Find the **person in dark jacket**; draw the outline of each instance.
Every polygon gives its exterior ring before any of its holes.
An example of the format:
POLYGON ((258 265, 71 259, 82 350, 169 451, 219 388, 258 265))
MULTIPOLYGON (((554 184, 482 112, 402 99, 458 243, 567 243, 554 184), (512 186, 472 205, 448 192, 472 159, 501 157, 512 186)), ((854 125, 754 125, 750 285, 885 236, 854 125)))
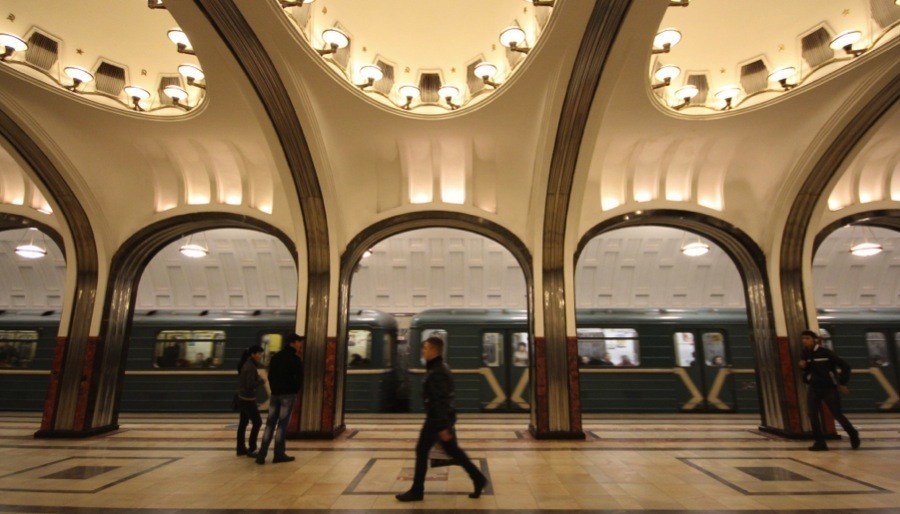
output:
POLYGON ((825 403, 835 420, 839 422, 849 436, 852 448, 857 449, 861 445, 858 432, 842 412, 840 394, 848 394, 849 390, 846 385, 850 377, 851 368, 847 362, 821 343, 817 333, 807 330, 802 332, 801 339, 804 349, 804 359, 798 364, 803 371, 803 381, 808 384, 807 403, 808 411, 815 441, 813 445, 809 447, 809 451, 824 451, 828 450, 820 417, 821 403, 825 403))
POLYGON ((261 447, 256 458, 256 463, 261 465, 265 463, 267 452, 274 435, 275 441, 273 463, 290 462, 296 458, 286 455, 285 433, 290 419, 291 413, 296 397, 302 386, 303 380, 303 363, 298 354, 302 349, 305 337, 293 333, 286 345, 270 359, 268 375, 271 392, 270 405, 261 447))
POLYGON ((265 383, 259 375, 257 369, 258 364, 263 354, 263 348, 257 344, 245 350, 238 366, 239 380, 238 401, 237 401, 240 418, 237 431, 237 456, 243 456, 256 457, 257 441, 258 435, 261 425, 261 417, 256 402, 256 396, 257 388, 265 383), (245 434, 248 423, 252 423, 249 444, 245 443, 245 434))
POLYGON ((414 478, 411 489, 404 493, 396 495, 397 499, 404 502, 422 500, 424 495, 424 485, 430 449, 439 442, 449 457, 464 468, 473 482, 474 492, 469 494, 469 498, 479 498, 488 481, 458 445, 454 431, 454 425, 456 421, 456 413, 453 407, 454 389, 452 376, 442 357, 444 343, 439 337, 431 337, 422 343, 422 355, 426 362, 427 371, 423 383, 423 398, 426 411, 426 419, 421 430, 415 451, 416 455, 414 478))

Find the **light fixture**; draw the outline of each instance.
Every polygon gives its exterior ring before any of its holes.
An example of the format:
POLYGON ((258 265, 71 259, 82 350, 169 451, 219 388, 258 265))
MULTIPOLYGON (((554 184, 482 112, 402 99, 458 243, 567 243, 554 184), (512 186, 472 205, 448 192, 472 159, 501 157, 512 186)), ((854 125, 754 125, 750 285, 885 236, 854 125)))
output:
POLYGON ((733 106, 734 99, 740 94, 740 88, 736 86, 725 86, 718 91, 715 95, 715 98, 724 102, 724 107, 723 105, 722 110, 730 110, 733 106))
POLYGON ((0 33, 0 45, 2 45, 4 49, 3 54, 0 54, 0 60, 6 61, 14 52, 27 50, 28 44, 20 38, 14 35, 6 33, 0 33))
POLYGON ((473 71, 476 76, 482 79, 483 83, 496 89, 500 85, 492 80, 498 70, 496 66, 488 62, 482 62, 475 66, 473 71))
POLYGON ((337 29, 332 28, 322 32, 322 39, 328 46, 328 48, 318 50, 316 51, 321 55, 335 54, 338 50, 347 47, 349 44, 349 38, 344 33, 337 29))
POLYGON ((177 29, 172 29, 167 32, 168 37, 172 42, 176 44, 177 50, 180 53, 191 55, 195 55, 194 49, 186 35, 181 29, 175 28, 177 29))
POLYGON ((36 232, 40 233, 43 239, 43 234, 35 228, 29 228, 23 235, 21 242, 24 244, 19 244, 15 249, 15 253, 21 257, 28 259, 37 259, 45 257, 47 254, 46 248, 35 244, 34 238, 34 233, 36 232), (24 243, 25 239, 28 234, 31 234, 29 243, 25 244, 24 243))
POLYGON ((92 81, 94 77, 91 73, 80 67, 71 66, 64 68, 65 74, 73 80, 73 85, 66 87, 70 90, 74 92, 81 84, 92 81))
POLYGON ((178 71, 186 80, 187 85, 202 89, 206 89, 206 85, 204 81, 205 75, 203 71, 199 67, 192 64, 187 63, 179 66, 178 71))
POLYGON ((355 85, 362 89, 373 86, 375 82, 381 80, 383 77, 383 72, 380 67, 373 65, 365 65, 359 69, 359 76, 366 81, 355 85))
POLYGON ((526 34, 520 27, 510 27, 501 32, 499 39, 502 45, 512 51, 528 54, 530 48, 523 46, 526 41, 526 34))
POLYGON ((796 74, 796 69, 791 66, 780 68, 771 73, 768 77, 769 80, 777 82, 781 85, 784 90, 789 90, 796 86, 796 84, 788 84, 787 80, 796 74))
POLYGON ((461 106, 453 103, 453 99, 459 95, 460 91, 457 87, 450 85, 443 85, 438 91, 438 95, 446 101, 449 106, 451 110, 456 110, 461 106))
POLYGON ((165 5, 164 4, 164 0, 148 0, 148 7, 151 9, 166 9, 165 5))
POLYGON ((187 243, 181 246, 179 252, 185 256, 191 258, 201 258, 207 256, 209 252, 208 248, 204 245, 197 244, 192 242, 193 234, 188 237, 187 243))
POLYGON ((671 47, 679 43, 682 37, 681 33, 677 30, 669 28, 660 32, 654 37, 653 44, 652 54, 670 53, 671 47))
POLYGON ((531 4, 536 7, 553 7, 554 5, 554 0, 525 0, 526 2, 531 4))
POLYGON ((411 105, 412 101, 420 96, 420 91, 418 87, 411 85, 403 85, 398 90, 399 94, 406 99, 406 103, 401 106, 404 110, 409 110, 411 105))
POLYGON ((685 255, 691 257, 701 256, 707 254, 709 251, 709 245, 699 240, 699 237, 697 241, 686 244, 681 247, 681 252, 685 255))
POLYGON ((138 111, 146 111, 140 106, 139 101, 147 99, 151 97, 150 93, 146 90, 140 87, 134 86, 127 86, 123 88, 125 93, 131 98, 133 106, 133 110, 138 111))
POLYGON ((671 80, 679 75, 681 71, 679 67, 672 65, 666 65, 659 68, 654 74, 655 78, 663 82, 651 85, 653 89, 656 89, 669 86, 671 84, 671 80))
POLYGON ((847 31, 840 34, 833 39, 830 44, 830 49, 842 49, 849 55, 855 57, 865 52, 867 49, 860 49, 854 50, 852 46, 862 38, 862 32, 853 30, 855 31, 847 31))
POLYGON ((372 252, 369 248, 369 250, 364 251, 361 258, 364 259, 366 259, 372 256, 372 252))
POLYGON ((685 107, 691 103, 691 99, 699 93, 699 89, 695 86, 690 84, 682 87, 675 91, 674 95, 676 99, 681 100, 682 103, 675 106, 674 105, 674 109, 679 110, 685 107))
POLYGON ((851 239, 850 253, 855 256, 866 257, 873 256, 882 252, 883 248, 881 244, 876 241, 874 235, 869 227, 865 226, 862 227, 863 233, 863 242, 859 243, 855 243, 856 235, 855 237, 856 227, 854 226, 854 235, 851 239), (872 237, 873 241, 869 241, 869 238, 866 234, 867 230, 872 237))
POLYGON ((163 93, 172 100, 175 105, 189 111, 189 107, 181 102, 188 98, 188 94, 184 89, 179 86, 175 85, 168 85, 163 89, 163 93))

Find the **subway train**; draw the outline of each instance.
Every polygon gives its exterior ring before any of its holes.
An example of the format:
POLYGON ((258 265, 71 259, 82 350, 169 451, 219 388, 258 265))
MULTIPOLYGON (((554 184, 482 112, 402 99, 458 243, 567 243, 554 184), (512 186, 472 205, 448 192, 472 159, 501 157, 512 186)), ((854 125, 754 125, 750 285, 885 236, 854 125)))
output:
MULTIPOLYGON (((586 412, 757 412, 759 403, 746 312, 740 309, 696 310, 664 309, 578 309, 576 314, 582 410, 586 412)), ((349 412, 421 412, 420 388, 424 367, 420 357, 421 341, 432 335, 445 339, 445 358, 455 373, 458 410, 465 412, 523 412, 530 409, 530 361, 533 356, 526 311, 506 309, 430 309, 412 318, 406 342, 399 340, 396 319, 385 313, 368 310, 351 311, 348 334, 345 410, 349 412)), ((162 313, 138 313, 133 322, 121 407, 122 412, 199 412, 227 410, 235 385, 235 366, 244 347, 260 343, 266 350, 265 360, 282 345, 283 336, 294 329, 294 312, 248 312, 162 313)), ((824 342, 837 350, 854 367, 850 395, 845 398, 845 409, 851 412, 900 411, 900 311, 894 310, 822 310, 818 316, 824 342)), ((0 314, 0 410, 40 410, 45 396, 59 318, 55 312, 20 313, 6 311, 0 314)))

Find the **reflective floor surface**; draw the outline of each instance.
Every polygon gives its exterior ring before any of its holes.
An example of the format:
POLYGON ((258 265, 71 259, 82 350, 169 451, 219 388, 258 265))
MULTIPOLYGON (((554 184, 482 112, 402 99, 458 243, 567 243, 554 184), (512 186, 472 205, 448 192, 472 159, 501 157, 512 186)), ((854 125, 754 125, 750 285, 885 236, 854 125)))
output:
POLYGON ((348 415, 346 432, 334 441, 288 441, 288 453, 296 457, 295 462, 259 466, 251 459, 234 455, 235 416, 215 414, 167 415, 123 415, 119 432, 83 440, 37 440, 32 437, 40 422, 38 413, 0 413, 0 512, 203 512, 339 510, 361 512, 386 509, 402 513, 411 510, 604 511, 637 510, 662 511, 829 511, 900 512, 900 414, 850 415, 863 436, 862 448, 852 451, 846 438, 831 442, 829 452, 807 452, 808 441, 783 440, 758 431, 756 415, 709 415, 585 416, 586 441, 535 441, 527 431, 527 416, 461 416, 458 431, 461 445, 491 480, 488 488, 479 500, 467 498, 472 485, 461 468, 454 466, 428 470, 425 501, 405 504, 395 500, 394 495, 409 488, 414 461, 413 452, 421 415, 348 415))

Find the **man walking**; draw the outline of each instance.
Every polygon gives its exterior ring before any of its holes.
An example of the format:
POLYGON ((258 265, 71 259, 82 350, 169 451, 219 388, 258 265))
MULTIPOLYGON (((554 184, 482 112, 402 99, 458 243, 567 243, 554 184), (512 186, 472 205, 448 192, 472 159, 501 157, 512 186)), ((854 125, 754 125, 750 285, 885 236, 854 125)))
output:
POLYGON ((426 362, 426 373, 423 383, 423 398, 426 411, 426 419, 421 430, 416 447, 416 456, 414 478, 411 490, 395 496, 402 502, 421 501, 424 495, 424 485, 428 462, 428 455, 431 448, 439 442, 449 456, 464 468, 473 482, 474 492, 469 494, 469 498, 479 498, 488 481, 458 445, 453 428, 456 421, 456 412, 452 405, 454 394, 454 388, 452 376, 442 357, 444 341, 437 337, 430 337, 422 344, 422 355, 426 362))
POLYGON ((275 440, 273 463, 289 462, 296 459, 286 454, 285 432, 289 423, 293 404, 303 382, 303 363, 298 354, 306 338, 297 334, 292 334, 287 344, 276 354, 270 359, 268 374, 270 386, 272 392, 263 440, 256 459, 257 464, 264 465, 268 449, 274 434, 275 440))
POLYGON ((815 441, 813 445, 809 447, 810 451, 828 451, 820 417, 821 405, 824 401, 835 420, 839 422, 849 436, 852 448, 857 449, 861 445, 858 432, 842 412, 840 394, 848 394, 849 390, 846 385, 850 377, 851 368, 846 361, 820 343, 818 334, 807 329, 801 333, 801 341, 804 347, 804 358, 798 365, 804 370, 803 379, 808 385, 807 403, 808 411, 815 441))

